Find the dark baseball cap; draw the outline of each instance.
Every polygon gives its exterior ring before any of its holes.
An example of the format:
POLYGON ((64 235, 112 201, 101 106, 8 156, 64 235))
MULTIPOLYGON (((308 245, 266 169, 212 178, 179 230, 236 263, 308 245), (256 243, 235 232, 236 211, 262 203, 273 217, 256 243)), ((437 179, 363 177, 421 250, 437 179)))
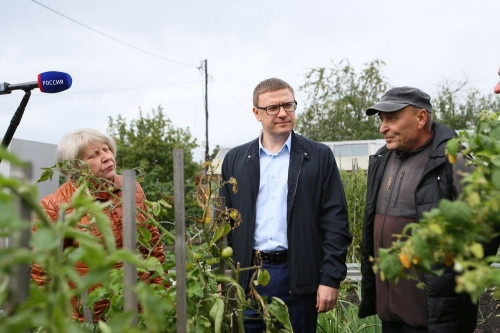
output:
POLYGON ((430 96, 417 88, 405 86, 403 87, 396 87, 389 90, 382 96, 380 101, 366 110, 366 115, 370 116, 378 113, 379 112, 395 112, 409 105, 424 109, 431 114, 432 108, 430 101, 430 96))

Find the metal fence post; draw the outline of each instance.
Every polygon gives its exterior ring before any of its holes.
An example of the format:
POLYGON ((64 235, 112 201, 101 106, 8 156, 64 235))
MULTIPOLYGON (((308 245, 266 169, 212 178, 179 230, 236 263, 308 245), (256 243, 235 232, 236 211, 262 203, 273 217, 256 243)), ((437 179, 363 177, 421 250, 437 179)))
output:
POLYGON ((184 166, 183 159, 184 155, 182 149, 174 149, 173 153, 174 155, 173 163, 174 173, 174 192, 175 226, 176 233, 175 244, 176 274, 177 326, 177 333, 185 333, 187 330, 187 311, 186 288, 186 260, 185 237, 185 202, 184 179, 184 166))
MULTIPOLYGON (((136 205, 135 170, 124 170, 122 174, 123 180, 123 248, 136 253, 137 241, 136 218, 136 205)), ((137 270, 134 264, 124 263, 124 311, 133 311, 134 315, 131 324, 136 325, 138 321, 138 303, 137 296, 133 290, 137 283, 137 270)))
MULTIPOLYGON (((9 301, 6 309, 7 313, 11 313, 15 311, 17 307, 24 303, 28 299, 29 295, 30 267, 31 268, 29 264, 18 264, 13 269, 13 273, 11 278, 9 281, 9 301)), ((31 224, 28 224, 25 228, 21 230, 19 234, 10 237, 7 244, 8 247, 21 248, 29 249, 29 245, 31 234, 31 224)), ((26 168, 20 169, 16 167, 13 167, 12 172, 13 178, 19 179, 26 182, 31 182, 32 172, 32 166, 30 163, 26 168)), ((18 207, 20 216, 23 221, 31 222, 31 207, 20 197, 18 207)))

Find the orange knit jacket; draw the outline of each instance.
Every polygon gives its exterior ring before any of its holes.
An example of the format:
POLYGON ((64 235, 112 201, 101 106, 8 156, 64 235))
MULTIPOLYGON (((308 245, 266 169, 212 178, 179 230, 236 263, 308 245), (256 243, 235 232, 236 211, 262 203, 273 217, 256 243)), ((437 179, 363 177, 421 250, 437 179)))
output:
MULTIPOLYGON (((40 203, 51 220, 57 221, 61 205, 71 202, 71 199, 77 188, 72 181, 68 181, 62 185, 52 194, 45 196, 40 203)), ((117 249, 123 247, 122 236, 123 205, 118 200, 104 191, 97 196, 97 200, 104 202, 111 200, 113 204, 105 209, 110 219, 117 249)), ((165 260, 165 256, 163 246, 160 240, 161 236, 157 227, 151 224, 147 224, 147 228, 152 235, 151 244, 156 244, 151 255, 157 258, 162 264, 165 260)), ((32 279, 39 285, 43 285, 47 282, 45 272, 41 266, 37 264, 33 264, 31 275, 32 279)), ((94 304, 94 315, 93 317, 95 322, 103 318, 104 312, 109 305, 109 300, 100 300, 94 304)), ((136 181, 136 203, 137 207, 145 211, 146 207, 144 202, 145 195, 141 186, 136 181)), ((73 312, 72 317, 83 322, 84 318, 79 298, 72 299, 73 312)), ((113 181, 115 185, 113 193, 120 198, 122 197, 122 176, 116 175, 113 181)), ((76 271, 82 276, 86 274, 90 269, 80 261, 75 266, 76 271)), ((89 224, 88 216, 84 216, 76 228, 85 229, 89 224)), ((96 226, 92 225, 89 232, 98 237, 103 238, 96 226)), ((137 222, 142 225, 147 218, 138 210, 137 218, 137 222)), ((139 278, 144 281, 150 281, 150 273, 140 273, 139 278)), ((159 284, 163 281, 161 277, 157 277, 150 282, 159 284)), ((72 241, 65 241, 63 247, 76 244, 72 241)), ((146 248, 139 246, 139 250, 146 255, 146 248)), ((122 266, 120 263, 114 266, 118 268, 122 266)), ((69 208, 66 213, 72 212, 72 208, 69 208)), ((91 291, 96 288, 95 286, 89 290, 91 291)), ((36 232, 36 226, 32 229, 36 232)))

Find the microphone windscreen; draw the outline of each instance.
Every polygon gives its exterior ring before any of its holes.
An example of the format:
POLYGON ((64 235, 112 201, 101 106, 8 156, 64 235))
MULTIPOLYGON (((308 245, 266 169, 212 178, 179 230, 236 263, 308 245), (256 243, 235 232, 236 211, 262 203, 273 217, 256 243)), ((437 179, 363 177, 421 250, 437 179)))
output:
POLYGON ((72 84, 72 79, 70 75, 66 73, 55 71, 48 71, 38 75, 38 86, 40 90, 45 93, 57 93, 66 90, 70 88, 72 84))

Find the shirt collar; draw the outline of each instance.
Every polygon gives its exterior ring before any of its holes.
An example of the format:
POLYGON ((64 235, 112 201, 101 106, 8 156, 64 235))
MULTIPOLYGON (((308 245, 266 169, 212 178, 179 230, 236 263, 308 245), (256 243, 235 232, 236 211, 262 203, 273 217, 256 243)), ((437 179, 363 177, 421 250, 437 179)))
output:
MULTIPOLYGON (((266 153, 270 155, 274 155, 267 150, 263 147, 262 142, 262 138, 263 132, 262 130, 259 136, 259 156, 260 156, 264 153, 266 153)), ((276 155, 283 151, 285 148, 289 151, 287 152, 291 152, 291 136, 292 138, 291 131, 290 133, 282 148, 280 150, 276 155)))

